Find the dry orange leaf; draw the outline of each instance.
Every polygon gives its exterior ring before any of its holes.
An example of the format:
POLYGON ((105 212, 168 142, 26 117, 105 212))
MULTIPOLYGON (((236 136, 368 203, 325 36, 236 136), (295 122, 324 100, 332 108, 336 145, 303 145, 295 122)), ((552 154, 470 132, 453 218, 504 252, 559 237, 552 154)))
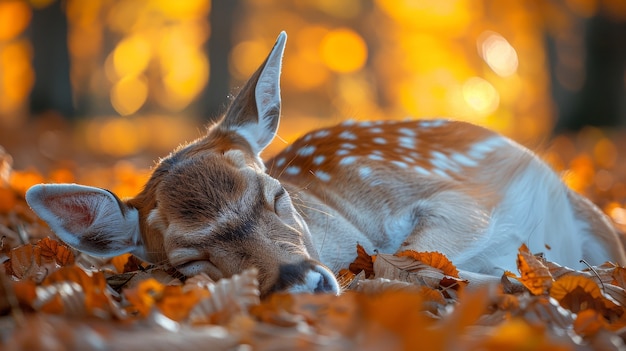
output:
POLYGON ((121 255, 116 256, 111 259, 111 263, 114 267, 117 273, 124 273, 126 272, 125 268, 128 263, 129 263, 129 259, 133 256, 129 253, 126 253, 121 255))
POLYGON ((190 312, 203 297, 208 297, 210 294, 208 290, 199 287, 197 288, 184 291, 182 286, 165 286, 160 297, 156 300, 156 304, 160 311, 167 317, 175 321, 182 321, 188 316, 190 312))
POLYGON ((624 313, 624 309, 618 306, 603 295, 599 287, 594 281, 589 278, 581 276, 564 276, 554 282, 550 290, 550 296, 555 299, 564 307, 575 313, 588 309, 593 309, 601 313, 603 316, 611 318, 618 318, 624 313))
POLYGON ((72 282, 77 284, 81 287, 84 294, 84 306, 86 311, 92 315, 98 315, 110 311, 110 296, 107 287, 106 279, 102 272, 87 272, 77 266, 73 265, 71 266, 62 267, 56 271, 52 272, 44 281, 42 285, 46 286, 68 282, 72 282))
POLYGON ((438 269, 442 271, 443 274, 456 278, 459 278, 459 273, 457 269, 447 257, 441 253, 437 252, 416 252, 412 250, 408 250, 396 253, 396 256, 401 257, 411 257, 416 260, 438 269))
POLYGON ((126 309, 132 313, 136 313, 143 317, 147 316, 152 308, 156 303, 157 299, 161 298, 165 286, 153 278, 150 278, 142 281, 133 288, 124 290, 123 294, 131 305, 126 309))
POLYGON ((536 257, 531 253, 526 245, 522 244, 519 249, 517 264, 521 277, 516 276, 510 272, 505 272, 505 275, 516 279, 522 283, 533 295, 542 295, 547 294, 552 284, 553 279, 548 268, 536 257))
POLYGON ((35 244, 41 248, 40 254, 43 257, 50 260, 54 260, 58 265, 63 266, 70 265, 74 263, 74 255, 70 248, 64 244, 61 243, 48 237, 46 237, 35 244))
POLYGON ((36 281, 41 281, 45 277, 46 271, 40 266, 42 265, 40 252, 41 250, 37 245, 27 244, 12 249, 9 254, 9 260, 4 262, 6 273, 20 279, 33 279, 36 281))
POLYGON ((586 309, 577 314, 577 316, 573 324, 574 330, 577 334, 586 337, 592 336, 596 334, 599 330, 606 328, 607 324, 606 320, 596 311, 592 309, 586 309))
POLYGON ((373 265, 373 261, 374 261, 373 257, 366 253, 364 248, 361 245, 357 244, 357 257, 349 266, 349 270, 356 275, 362 271, 364 271, 366 275, 366 278, 372 277, 374 274, 373 265))

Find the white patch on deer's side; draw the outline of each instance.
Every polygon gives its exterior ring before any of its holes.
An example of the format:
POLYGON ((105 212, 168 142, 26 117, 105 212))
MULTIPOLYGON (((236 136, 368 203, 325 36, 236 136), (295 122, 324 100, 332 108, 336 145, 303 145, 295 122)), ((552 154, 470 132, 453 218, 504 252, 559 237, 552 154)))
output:
POLYGON ((342 126, 351 126, 356 124, 356 121, 351 119, 347 120, 341 123, 342 126))
POLYGON ((419 122, 421 127, 428 128, 435 128, 443 126, 448 123, 448 121, 444 119, 434 119, 430 120, 422 120, 419 122))
POLYGON ((325 182, 327 182, 331 180, 331 175, 324 171, 318 170, 314 172, 314 173, 317 178, 325 182))
POLYGON ((401 168, 408 168, 408 165, 405 163, 400 161, 394 160, 392 161, 391 162, 391 163, 401 168))
POLYGON ((359 176, 364 180, 368 178, 372 175, 372 171, 370 167, 364 166, 359 168, 359 176))
POLYGON ((476 160, 472 159, 466 155, 461 153, 453 153, 450 157, 452 160, 463 166, 468 167, 474 167, 478 165, 478 163, 476 160))
POLYGON ((427 170, 424 168, 420 166, 414 166, 413 169, 416 172, 422 175, 426 175, 427 176, 432 174, 427 170))
POLYGON ((355 156, 348 156, 343 158, 339 161, 339 165, 344 166, 350 165, 354 163, 357 159, 357 157, 355 156))
POLYGON ((349 143, 343 143, 339 146, 341 146, 341 148, 351 150, 356 149, 357 147, 356 145, 349 143))
POLYGON ((322 164, 325 160, 327 158, 323 155, 318 155, 313 158, 313 164, 318 166, 322 164))
POLYGON ((351 151, 344 149, 340 149, 336 151, 336 155, 340 156, 344 156, 350 154, 351 152, 351 151))
POLYGON ((287 160, 283 157, 279 157, 281 158, 277 159, 275 165, 278 167, 280 167, 284 165, 286 161, 287 160))
POLYGON ((401 156, 402 160, 403 160, 408 163, 414 163, 415 161, 416 160, 412 158, 407 156, 401 156))
POLYGON ((362 121, 364 122, 359 122, 359 126, 365 128, 369 127, 373 125, 373 122, 371 121, 362 121))
POLYGON ((316 132, 314 132, 313 136, 317 138, 322 138, 326 137, 330 135, 330 131, 326 129, 322 130, 320 130, 316 132))
POLYGON ((307 135, 303 137, 302 141, 307 142, 309 142, 312 138, 313 137, 312 134, 307 134, 307 135))
POLYGON ((308 145, 310 146, 305 146, 299 149, 296 153, 301 156, 309 156, 313 154, 317 148, 314 146, 308 145))
POLYGON ((467 154, 471 157, 478 160, 483 159, 490 153, 494 151, 497 147, 501 146, 507 142, 502 137, 498 136, 493 136, 482 141, 474 144, 468 150, 467 154))
POLYGON ((444 178, 450 178, 450 176, 444 171, 440 169, 436 168, 434 168, 433 170, 432 168, 432 173, 433 173, 440 176, 444 178))
POLYGON ((343 130, 339 135, 339 138, 349 140, 356 140, 359 138, 352 132, 347 130, 343 130))
POLYGON ((404 127, 402 127, 397 130, 398 132, 399 133, 405 136, 411 137, 415 137, 416 136, 416 132, 414 130, 404 127))
POLYGON ((381 133, 384 131, 379 127, 372 127, 374 128, 370 128, 369 131, 371 133, 381 133))
POLYGON ((406 149, 414 149, 416 145, 416 140, 414 137, 406 136, 400 136, 402 137, 398 137, 398 144, 402 147, 406 149))
POLYGON ((431 151, 431 157, 430 161, 434 168, 437 168, 445 171, 449 170, 454 172, 458 172, 459 168, 454 164, 450 160, 446 155, 441 152, 437 151, 431 151))
POLYGON ((387 143, 387 140, 385 138, 379 137, 377 137, 373 139, 373 142, 377 144, 381 144, 383 145, 387 143))
POLYGON ((301 168, 297 166, 290 166, 285 169, 285 173, 289 175, 296 175, 300 174, 301 168))
POLYGON ((383 156, 376 154, 371 154, 367 157, 370 159, 376 161, 383 161, 385 158, 383 156))

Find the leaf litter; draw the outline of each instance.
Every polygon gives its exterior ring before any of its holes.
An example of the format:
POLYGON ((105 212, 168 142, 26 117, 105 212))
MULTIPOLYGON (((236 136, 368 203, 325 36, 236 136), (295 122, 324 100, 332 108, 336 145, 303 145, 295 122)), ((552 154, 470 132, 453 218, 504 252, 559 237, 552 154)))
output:
POLYGON ((277 293, 260 300, 256 270, 252 270, 215 282, 205 275, 192 277, 183 282, 176 275, 126 254, 105 260, 89 257, 66 246, 28 209, 22 194, 31 182, 39 182, 42 177, 32 172, 24 175, 24 180, 0 181, 0 203, 11 206, 0 205, 0 345, 3 350, 189 350, 205 349, 220 350, 245 349, 281 350, 286 349, 323 350, 410 350, 414 349, 451 350, 503 350, 508 349, 541 350, 623 350, 626 337, 626 269, 610 262, 581 271, 572 270, 533 254, 523 245, 518 249, 518 273, 506 272, 498 284, 476 286, 460 277, 455 265, 441 253, 405 251, 394 254, 367 253, 361 246, 355 247, 355 261, 336 275, 344 291, 339 296, 277 293))

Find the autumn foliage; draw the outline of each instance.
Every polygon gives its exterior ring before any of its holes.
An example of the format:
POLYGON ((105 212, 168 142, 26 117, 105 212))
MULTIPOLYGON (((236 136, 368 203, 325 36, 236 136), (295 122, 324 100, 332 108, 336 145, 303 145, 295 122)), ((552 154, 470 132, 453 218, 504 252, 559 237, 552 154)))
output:
POLYGON ((33 183, 48 180, 35 171, 10 171, 11 176, 0 179, 0 258, 0 342, 3 350, 121 349, 152 350, 232 349, 248 344, 254 349, 273 349, 472 350, 578 350, 582 349, 615 350, 623 348, 626 337, 626 269, 609 262, 579 272, 546 260, 522 245, 516 258, 518 271, 504 273, 499 282, 481 285, 464 278, 451 261, 441 253, 404 251, 393 254, 367 252, 360 246, 355 247, 355 261, 336 275, 343 289, 342 295, 274 294, 263 300, 259 297, 257 272, 253 270, 215 282, 203 274, 182 281, 178 274, 141 261, 129 253, 105 260, 83 255, 60 242, 27 207, 23 192, 33 183))

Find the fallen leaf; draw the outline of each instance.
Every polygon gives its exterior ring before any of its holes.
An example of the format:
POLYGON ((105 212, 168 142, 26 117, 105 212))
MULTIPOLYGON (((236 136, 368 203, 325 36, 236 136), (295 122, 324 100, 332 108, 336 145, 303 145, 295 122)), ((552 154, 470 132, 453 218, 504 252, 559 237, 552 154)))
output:
POLYGON ((417 261, 419 261, 432 267, 438 269, 445 275, 457 278, 459 278, 459 273, 457 269, 447 257, 441 253, 437 252, 416 252, 412 250, 408 250, 400 252, 394 254, 399 257, 411 257, 417 261))
POLYGON ((509 277, 514 278, 521 282, 533 295, 543 295, 547 294, 552 284, 553 279, 548 268, 536 257, 529 251, 525 244, 522 244, 519 249, 519 252, 517 256, 517 264, 521 277, 518 277, 509 272, 504 273, 509 277))
POLYGON ((573 323, 574 331, 578 334, 584 337, 590 337, 594 335, 601 329, 606 328, 607 324, 605 319, 596 311, 592 309, 586 309, 577 314, 577 316, 573 323))
POLYGON ((624 309, 618 306, 603 295, 598 285, 592 279, 581 276, 564 276, 554 282, 550 290, 550 296, 558 301, 564 307, 575 313, 588 309, 594 309, 605 317, 609 321, 620 318, 624 312, 624 309))
POLYGON ((42 249, 40 251, 41 256, 49 260, 54 260, 58 265, 63 266, 70 265, 74 263, 74 254, 68 246, 50 238, 46 237, 35 244, 42 249))
POLYGON ((366 253, 364 248, 361 245, 357 244, 357 256, 353 262, 349 266, 349 270, 356 275, 363 271, 365 272, 367 278, 374 276, 373 265, 373 261, 374 261, 373 257, 366 253))

